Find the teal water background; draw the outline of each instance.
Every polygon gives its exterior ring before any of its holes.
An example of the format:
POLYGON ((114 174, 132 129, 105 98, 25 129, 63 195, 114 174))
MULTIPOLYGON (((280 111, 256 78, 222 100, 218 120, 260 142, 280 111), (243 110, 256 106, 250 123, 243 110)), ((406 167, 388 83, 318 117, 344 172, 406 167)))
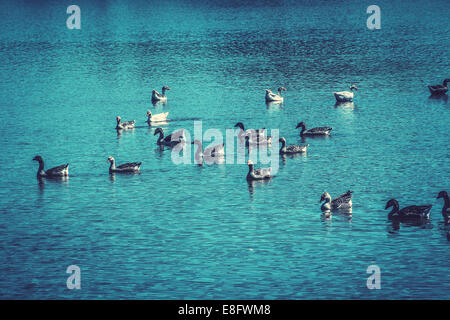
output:
POLYGON ((0 299, 450 299, 449 263, 450 249, 441 215, 442 202, 435 199, 439 191, 450 189, 448 134, 450 105, 447 99, 430 99, 426 84, 437 84, 450 77, 450 1, 383 1, 375 2, 382 10, 381 30, 369 31, 366 26, 368 1, 222 1, 162 2, 78 1, 82 18, 81 30, 66 29, 67 5, 59 1, 1 1, 0 6, 0 121, 2 125, 0 199, 0 299), (304 120, 308 126, 332 126, 332 136, 327 139, 309 139, 308 155, 281 161, 278 176, 268 183, 249 186, 245 180, 247 165, 173 165, 169 151, 158 152, 153 131, 145 122, 147 108, 155 112, 168 112, 173 121, 164 127, 167 132, 182 128, 193 131, 193 119, 203 120, 203 130, 216 127, 224 132, 238 121, 254 128, 279 129, 289 144, 300 143, 296 123, 304 120), (397 198, 401 207, 412 204, 433 204, 430 223, 420 227, 403 225, 396 232, 388 222, 384 206, 389 198, 397 198), (337 213, 329 220, 322 218, 318 201, 323 191, 339 195, 349 189, 354 191, 352 219, 337 213), (40 185, 36 179, 37 163, 30 160, 37 154, 42 155, 48 168, 70 162, 70 178, 64 182, 47 181, 40 185), (141 174, 109 177, 106 159, 111 154, 119 162, 142 161, 141 174), (353 107, 336 106, 332 92, 346 90, 352 82, 359 86, 353 107), (267 106, 264 101, 264 88, 275 89, 281 85, 287 87, 283 106, 267 106), (81 290, 66 289, 66 267, 75 264, 81 268, 81 290), (381 268, 381 290, 367 290, 367 266, 375 264, 381 268), (150 104, 151 91, 165 85, 170 87, 167 106, 150 104), (116 114, 127 120, 137 119, 137 129, 118 135, 114 129, 116 114))

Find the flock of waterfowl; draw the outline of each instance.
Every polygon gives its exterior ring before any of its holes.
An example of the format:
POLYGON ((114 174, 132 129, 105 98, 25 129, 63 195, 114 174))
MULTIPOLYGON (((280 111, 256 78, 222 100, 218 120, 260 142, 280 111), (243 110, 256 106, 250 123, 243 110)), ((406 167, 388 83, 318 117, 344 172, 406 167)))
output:
MULTIPOLYGON (((399 221, 421 221, 429 218, 432 205, 412 205, 400 209, 398 201, 390 198, 384 209, 392 208, 388 215, 388 219, 399 221)), ((245 130, 243 122, 238 122, 234 127, 240 129, 238 140, 244 143, 250 154, 250 148, 272 144, 272 136, 265 136, 265 128, 253 130, 245 130)), ((340 210, 347 211, 352 209, 352 191, 348 190, 347 192, 334 199, 326 191, 321 195, 320 202, 322 211, 328 214, 332 211, 340 210)), ((32 159, 40 164, 37 173, 37 178, 55 178, 68 176, 69 163, 46 170, 44 168, 44 162, 41 156, 37 155, 32 159)), ((185 142, 183 129, 166 136, 162 128, 157 127, 153 135, 159 135, 156 144, 161 147, 172 147, 185 142)), ((217 158, 224 156, 224 144, 220 144, 203 149, 201 140, 195 140, 191 143, 198 146, 195 157, 199 164, 204 157, 217 158)), ((250 159, 247 163, 249 170, 245 178, 249 181, 272 179, 271 168, 263 168, 255 169, 253 163, 250 159)), ((109 173, 125 173, 136 172, 140 170, 141 162, 126 163, 116 166, 115 160, 111 155, 107 160, 110 164, 109 173)), ((333 129, 330 127, 318 127, 307 129, 305 122, 298 122, 296 129, 301 128, 300 137, 328 136, 333 129)), ((309 145, 287 145, 285 137, 279 137, 280 146, 279 155, 305 153, 309 145)), ((450 225, 450 200, 447 191, 441 191, 436 198, 444 198, 444 205, 442 209, 442 215, 446 225, 450 225)), ((350 85, 350 91, 333 92, 335 98, 338 103, 353 101, 354 93, 358 88, 354 85, 350 85)), ((154 114, 148 109, 147 114, 147 124, 153 126, 166 122, 169 112, 154 114)), ((287 89, 280 86, 276 95, 271 90, 265 89, 265 100, 269 103, 281 103, 285 100, 281 93, 287 89)), ((450 79, 445 79, 442 85, 428 86, 430 92, 433 96, 446 95, 450 79)), ((164 86, 161 93, 155 90, 152 91, 152 103, 167 102, 166 92, 171 88, 164 86)), ((123 130, 133 129, 136 121, 122 121, 120 116, 116 116, 116 130, 123 130)))

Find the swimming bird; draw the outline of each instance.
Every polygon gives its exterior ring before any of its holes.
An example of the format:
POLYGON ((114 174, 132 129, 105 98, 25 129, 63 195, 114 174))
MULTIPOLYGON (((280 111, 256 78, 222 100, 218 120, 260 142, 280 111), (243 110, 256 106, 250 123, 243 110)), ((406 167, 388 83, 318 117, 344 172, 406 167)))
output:
POLYGON ((450 224, 450 201, 448 193, 446 191, 442 191, 438 194, 437 199, 442 198, 444 199, 444 205, 442 209, 442 216, 443 216, 446 223, 446 224, 450 224))
POLYGON ((205 159, 205 162, 209 164, 215 162, 219 162, 219 159, 224 157, 224 143, 208 147, 203 150, 202 142, 201 141, 196 139, 190 144, 194 144, 198 146, 197 150, 195 154, 195 159, 197 163, 198 164, 202 164, 203 159, 205 159))
POLYGON ((111 156, 110 155, 106 161, 110 163, 109 172, 110 173, 127 173, 136 172, 140 170, 140 165, 141 167, 142 162, 125 163, 116 167, 115 164, 115 159, 111 156))
POLYGON ((429 90, 432 95, 441 95, 445 94, 448 90, 448 88, 447 83, 450 82, 450 79, 445 79, 442 85, 428 85, 429 90))
POLYGON ((390 199, 385 206, 385 210, 391 207, 394 207, 388 215, 389 219, 395 218, 404 219, 428 219, 432 205, 424 205, 418 206, 414 205, 406 207, 399 209, 399 205, 398 201, 394 199, 390 199))
POLYGON ((179 130, 166 137, 164 137, 164 132, 162 128, 157 128, 154 133, 154 135, 160 134, 159 135, 159 137, 157 141, 157 145, 164 146, 173 147, 183 141, 184 137, 184 129, 179 130))
POLYGON ((335 93, 333 93, 337 101, 340 102, 352 101, 352 100, 354 97, 354 91, 352 90, 356 90, 357 92, 358 88, 357 89, 356 85, 351 85, 350 88, 351 91, 333 92, 335 93))
POLYGON ((165 93, 167 91, 171 89, 167 86, 163 86, 162 89, 162 94, 161 94, 157 91, 156 90, 152 90, 152 102, 165 101, 167 101, 167 97, 165 93))
POLYGON ((133 129, 135 125, 136 120, 128 121, 121 122, 121 118, 122 117, 118 116, 116 118, 117 123, 116 128, 118 130, 126 129, 125 130, 129 129, 133 129))
POLYGON ((248 159, 248 163, 249 170, 246 178, 248 182, 249 181, 260 180, 264 180, 269 179, 273 177, 271 174, 271 168, 266 168, 254 169, 254 165, 252 161, 248 159))
POLYGON ((341 195, 335 199, 332 199, 330 194, 328 192, 324 192, 321 196, 320 203, 324 202, 321 207, 321 210, 324 211, 347 209, 351 209, 352 207, 352 191, 348 190, 347 192, 341 195))
POLYGON ((320 136, 329 135, 332 128, 330 127, 317 127, 309 129, 306 129, 306 124, 303 122, 299 122, 296 127, 296 129, 301 127, 303 129, 300 131, 300 135, 301 137, 306 136, 320 136))
POLYGON ((166 121, 169 112, 161 113, 153 115, 151 111, 149 110, 147 110, 147 123, 150 125, 155 122, 162 122, 166 121))
POLYGON ((309 144, 305 145, 290 145, 286 147, 286 141, 284 137, 280 137, 282 138, 279 138, 279 142, 281 142, 281 147, 279 153, 282 154, 288 154, 303 153, 307 151, 307 146, 308 148, 309 144))
POLYGON ((246 145, 251 144, 271 144, 272 140, 272 136, 265 136, 265 128, 259 129, 255 129, 257 130, 251 129, 245 130, 244 126, 242 122, 238 122, 234 127, 239 127, 240 129, 240 133, 239 131, 238 137, 240 141, 246 141, 246 145), (246 136, 250 137, 248 138, 250 139, 245 139, 246 136))
POLYGON ((41 156, 37 155, 31 160, 40 162, 39 163, 39 167, 37 172, 37 176, 38 178, 45 177, 50 177, 48 178, 55 177, 61 177, 68 176, 68 171, 69 163, 62 165, 46 170, 44 170, 44 162, 41 156))
POLYGON ((286 88, 282 87, 279 87, 278 90, 278 95, 273 93, 272 92, 271 90, 267 89, 265 91, 265 98, 266 102, 283 102, 284 100, 284 99, 281 94, 282 91, 286 91, 286 88))

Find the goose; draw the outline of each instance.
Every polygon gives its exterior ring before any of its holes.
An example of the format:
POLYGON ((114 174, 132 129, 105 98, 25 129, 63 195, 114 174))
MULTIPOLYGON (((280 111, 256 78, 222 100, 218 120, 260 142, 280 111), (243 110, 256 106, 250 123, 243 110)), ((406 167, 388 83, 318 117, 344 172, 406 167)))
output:
POLYGON ((265 137, 265 128, 261 129, 257 129, 255 130, 251 129, 245 130, 244 126, 242 122, 238 122, 234 127, 239 127, 240 131, 238 135, 239 140, 241 141, 245 140, 246 141, 246 145, 251 144, 271 144, 272 140, 272 137, 270 136, 265 137), (247 141, 244 137, 248 136, 252 138, 247 141), (256 136, 256 140, 255 142, 253 138, 256 136))
POLYGON ((444 199, 444 205, 442 209, 442 215, 444 218, 446 222, 446 224, 450 224, 450 201, 448 193, 446 191, 442 191, 438 194, 437 199, 442 198, 444 199))
POLYGON ((284 100, 284 99, 281 94, 282 91, 286 91, 286 88, 282 87, 279 87, 278 90, 278 95, 273 93, 272 92, 271 90, 267 89, 265 91, 265 98, 266 102, 283 102, 284 100))
POLYGON ((432 95, 441 95, 445 94, 448 90, 448 88, 447 83, 450 82, 450 79, 445 79, 442 85, 429 85, 428 87, 431 94, 432 95))
POLYGON ((305 145, 290 145, 286 147, 286 141, 284 137, 279 138, 279 142, 281 142, 281 147, 279 153, 282 154, 286 154, 305 153, 307 150, 307 146, 308 148, 309 144, 305 145))
POLYGON ((171 89, 167 86, 163 86, 162 89, 162 94, 161 94, 155 90, 152 90, 152 102, 165 101, 167 101, 166 93, 165 95, 166 90, 170 90, 171 89))
POLYGON ((354 99, 354 94, 353 90, 357 90, 356 91, 359 89, 355 86, 357 85, 351 85, 350 88, 351 91, 333 92, 335 93, 333 93, 337 101, 340 102, 352 101, 353 97, 354 99))
POLYGON ((320 203, 324 201, 326 201, 322 204, 321 209, 323 211, 337 210, 346 209, 351 209, 352 207, 352 191, 348 190, 347 192, 341 195, 335 199, 332 199, 330 194, 328 192, 324 192, 321 196, 320 203))
POLYGON ((430 212, 432 205, 424 205, 418 206, 414 205, 406 207, 399 209, 399 205, 398 201, 394 199, 390 199, 385 206, 385 210, 391 207, 394 207, 388 215, 389 219, 395 218, 406 219, 429 219, 430 212))
POLYGON ((110 163, 109 172, 110 173, 125 173, 136 172, 140 170, 140 165, 141 167, 142 162, 125 163, 116 167, 115 164, 115 159, 111 156, 110 155, 106 161, 110 163))
POLYGON ((116 129, 118 130, 125 129, 133 129, 136 121, 135 120, 129 121, 127 121, 121 122, 121 117, 119 116, 116 117, 117 122, 116 129))
POLYGON ((157 141, 157 145, 173 147, 183 141, 184 137, 184 130, 182 129, 177 131, 166 137, 164 137, 164 132, 162 128, 157 128, 154 133, 154 135, 160 134, 159 135, 159 137, 157 141))
POLYGON ((301 127, 303 129, 300 131, 300 135, 301 137, 306 136, 320 136, 329 135, 332 128, 330 127, 317 127, 309 129, 306 129, 306 124, 303 122, 299 122, 296 127, 296 129, 301 127))
POLYGON ((252 161, 248 159, 248 163, 249 171, 246 178, 248 182, 249 181, 260 180, 264 180, 269 179, 273 177, 271 174, 271 168, 266 168, 254 169, 254 165, 252 161))
POLYGON ((197 163, 201 165, 202 164, 202 160, 205 159, 206 163, 210 164, 211 163, 218 162, 219 159, 224 157, 225 152, 224 151, 224 143, 208 147, 203 150, 202 142, 201 141, 196 139, 191 144, 197 145, 199 147, 198 148, 195 154, 195 159, 197 163))
POLYGON ((147 110, 147 122, 150 126, 153 122, 162 122, 166 121, 169 112, 161 113, 153 115, 151 111, 149 110, 147 110))
POLYGON ((63 177, 68 176, 68 171, 69 163, 62 165, 46 170, 44 170, 44 163, 43 159, 39 154, 32 159, 34 161, 38 161, 39 163, 39 167, 37 172, 37 176, 38 178, 45 177, 50 177, 48 178, 55 177, 63 177))

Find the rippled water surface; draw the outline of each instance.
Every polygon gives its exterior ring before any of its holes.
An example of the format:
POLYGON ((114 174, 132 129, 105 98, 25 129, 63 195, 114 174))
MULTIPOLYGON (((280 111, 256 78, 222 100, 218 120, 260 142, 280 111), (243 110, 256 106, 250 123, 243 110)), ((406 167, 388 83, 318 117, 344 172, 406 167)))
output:
POLYGON ((2 133, 0 203, 0 298, 31 299, 81 298, 150 299, 450 299, 449 263, 450 248, 441 214, 442 200, 436 200, 437 192, 450 189, 448 136, 450 104, 447 99, 430 99, 426 84, 437 84, 450 77, 449 1, 380 1, 383 29, 372 32, 366 28, 368 2, 352 1, 260 1, 256 3, 237 1, 150 2, 78 1, 82 16, 82 30, 66 29, 66 5, 58 1, 17 1, 0 3, 0 98, 2 133), (295 127, 300 120, 310 126, 332 126, 332 136, 327 139, 309 139, 308 155, 281 160, 277 176, 271 182, 249 186, 245 180, 247 165, 174 165, 170 151, 157 151, 154 130, 145 124, 147 108, 155 113, 168 112, 173 121, 163 127, 169 132, 182 127, 192 132, 194 119, 203 120, 203 132, 212 127, 224 132, 238 121, 254 128, 278 129, 290 144, 301 142, 295 127), (387 222, 386 200, 397 198, 401 207, 413 204, 433 204, 430 222, 422 226, 401 225, 397 231, 387 222), (349 189, 354 190, 352 218, 337 213, 329 220, 321 216, 319 200, 323 191, 339 195, 349 189), (70 178, 66 181, 46 181, 40 185, 36 179, 37 163, 30 160, 37 154, 43 155, 47 168, 70 162, 70 178), (110 154, 120 162, 143 161, 140 175, 109 176, 106 160, 110 154), (332 92, 346 90, 351 82, 359 86, 353 105, 336 106, 332 92), (287 88, 284 105, 265 105, 264 88, 275 89, 281 85, 287 88), (66 289, 66 267, 75 264, 81 268, 81 290, 66 289), (373 263, 381 268, 381 290, 368 290, 366 268, 373 263), (169 85, 168 104, 154 106, 150 103, 151 89, 169 85), (119 134, 114 130, 116 114, 127 120, 137 119, 136 129, 119 134))

